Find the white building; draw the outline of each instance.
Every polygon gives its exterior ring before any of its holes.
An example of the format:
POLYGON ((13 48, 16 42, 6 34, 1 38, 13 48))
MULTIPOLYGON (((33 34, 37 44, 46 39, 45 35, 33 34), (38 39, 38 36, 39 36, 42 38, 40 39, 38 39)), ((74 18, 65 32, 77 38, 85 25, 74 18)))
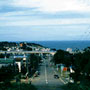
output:
POLYGON ((14 56, 15 62, 18 66, 19 70, 20 73, 21 71, 21 67, 23 63, 26 67, 27 61, 27 56, 23 55, 16 55, 18 56, 14 56))
POLYGON ((70 53, 72 53, 72 48, 67 48, 66 51, 70 53))

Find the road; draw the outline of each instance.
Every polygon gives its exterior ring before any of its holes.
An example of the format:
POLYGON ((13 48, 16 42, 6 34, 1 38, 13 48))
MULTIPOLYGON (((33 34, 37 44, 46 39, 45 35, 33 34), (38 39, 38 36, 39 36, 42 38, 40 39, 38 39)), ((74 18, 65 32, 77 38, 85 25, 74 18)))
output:
POLYGON ((52 54, 53 55, 57 52, 55 51, 17 51, 13 50, 15 51, 0 51, 0 54, 6 54, 4 53, 11 54, 9 53, 16 54, 21 54, 19 53, 26 54, 52 54))
POLYGON ((40 67, 40 73, 39 77, 34 77, 33 81, 32 79, 32 84, 36 86, 38 89, 39 90, 62 90, 61 87, 63 85, 64 85, 62 81, 59 79, 55 79, 54 76, 55 72, 56 73, 53 67, 50 66, 49 62, 50 61, 45 59, 41 66, 40 67))

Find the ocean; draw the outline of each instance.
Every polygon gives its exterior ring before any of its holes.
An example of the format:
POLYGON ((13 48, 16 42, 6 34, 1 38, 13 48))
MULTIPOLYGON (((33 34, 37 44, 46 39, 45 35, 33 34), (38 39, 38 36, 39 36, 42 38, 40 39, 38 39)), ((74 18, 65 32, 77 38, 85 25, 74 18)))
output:
POLYGON ((87 47, 90 47, 90 41, 31 41, 34 43, 42 45, 46 47, 52 48, 58 50, 59 49, 66 50, 68 48, 72 48, 74 50, 77 48, 81 50, 87 47))

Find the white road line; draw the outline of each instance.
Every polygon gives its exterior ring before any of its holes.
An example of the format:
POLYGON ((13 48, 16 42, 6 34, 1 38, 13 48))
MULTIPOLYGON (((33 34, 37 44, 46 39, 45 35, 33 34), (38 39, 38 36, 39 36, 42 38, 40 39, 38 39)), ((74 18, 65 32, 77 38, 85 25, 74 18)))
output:
POLYGON ((48 84, 48 81, 46 79, 46 84, 48 84))
POLYGON ((46 64, 45 66, 45 78, 46 84, 48 84, 47 75, 46 64))
POLYGON ((63 82, 64 84, 68 84, 65 82, 64 82, 60 77, 59 80, 63 82))
MULTIPOLYGON (((59 79, 62 83, 67 84, 65 81, 60 78, 59 79)), ((55 70, 54 69, 54 73, 57 74, 55 70)))
POLYGON ((53 69, 55 74, 57 74, 55 70, 53 69))

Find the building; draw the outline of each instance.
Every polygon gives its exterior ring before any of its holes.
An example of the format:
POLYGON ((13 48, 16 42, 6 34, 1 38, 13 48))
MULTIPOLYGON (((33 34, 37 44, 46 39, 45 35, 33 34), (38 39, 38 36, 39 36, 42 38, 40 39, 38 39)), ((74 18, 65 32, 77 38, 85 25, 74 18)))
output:
POLYGON ((18 65, 19 71, 20 73, 21 71, 21 66, 24 64, 25 67, 27 67, 28 61, 28 57, 24 55, 18 55, 14 56, 15 63, 18 65))
POLYGON ((23 43, 20 43, 20 47, 23 47, 23 43))
POLYGON ((14 65, 15 64, 15 60, 10 58, 0 58, 0 68, 3 66, 14 65))
POLYGON ((70 53, 72 53, 72 48, 67 48, 66 51, 70 53))

